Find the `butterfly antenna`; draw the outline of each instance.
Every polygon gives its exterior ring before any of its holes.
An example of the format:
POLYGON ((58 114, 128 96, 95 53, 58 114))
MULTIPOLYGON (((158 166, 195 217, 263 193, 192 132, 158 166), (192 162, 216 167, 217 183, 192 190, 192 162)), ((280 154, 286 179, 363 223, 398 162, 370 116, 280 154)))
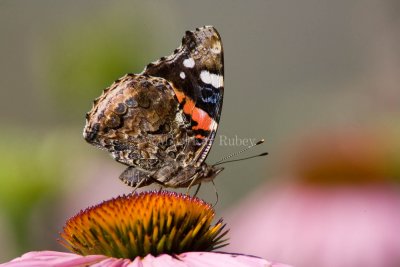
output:
POLYGON ((268 152, 265 152, 257 155, 255 155, 243 158, 237 159, 221 162, 217 165, 223 164, 239 161, 245 160, 253 158, 260 157, 268 155, 268 152))
POLYGON ((227 156, 222 158, 222 159, 218 161, 214 164, 211 166, 216 166, 225 163, 235 161, 244 160, 250 158, 258 157, 260 156, 264 156, 268 154, 269 153, 264 153, 254 156, 253 156, 246 158, 235 160, 229 161, 225 161, 228 159, 236 156, 254 147, 263 143, 264 143, 265 140, 263 138, 256 143, 245 148, 237 152, 231 154, 227 156))

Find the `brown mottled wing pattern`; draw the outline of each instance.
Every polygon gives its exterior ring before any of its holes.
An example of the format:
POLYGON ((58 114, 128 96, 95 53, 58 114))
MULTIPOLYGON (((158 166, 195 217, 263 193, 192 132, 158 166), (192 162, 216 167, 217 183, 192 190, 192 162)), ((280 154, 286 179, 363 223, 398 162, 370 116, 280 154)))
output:
POLYGON ((87 122, 84 131, 84 138, 90 143, 100 148, 108 150, 117 161, 130 166, 136 166, 143 170, 154 171, 160 168, 165 163, 159 160, 176 152, 176 147, 171 145, 175 138, 180 138, 179 133, 175 132, 185 123, 177 118, 178 104, 173 90, 168 82, 161 78, 129 74, 116 81, 113 85, 106 89, 100 97, 95 100, 92 110, 87 115, 87 122))

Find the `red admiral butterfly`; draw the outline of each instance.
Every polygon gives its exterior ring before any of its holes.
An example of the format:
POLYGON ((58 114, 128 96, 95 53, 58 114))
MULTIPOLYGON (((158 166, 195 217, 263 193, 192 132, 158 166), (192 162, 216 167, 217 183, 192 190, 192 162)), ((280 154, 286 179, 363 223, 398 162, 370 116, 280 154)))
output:
POLYGON ((141 74, 128 74, 114 82, 109 88, 105 89, 100 97, 95 99, 92 110, 86 114, 86 123, 83 134, 86 141, 102 149, 108 150, 116 161, 129 166, 120 176, 121 180, 133 187, 141 187, 155 182, 168 187, 186 187, 215 179, 213 178, 224 169, 209 165, 204 162, 209 152, 215 137, 221 113, 224 89, 223 84, 224 67, 222 42, 219 34, 213 26, 206 26, 192 31, 187 31, 179 48, 171 55, 149 64, 141 74))

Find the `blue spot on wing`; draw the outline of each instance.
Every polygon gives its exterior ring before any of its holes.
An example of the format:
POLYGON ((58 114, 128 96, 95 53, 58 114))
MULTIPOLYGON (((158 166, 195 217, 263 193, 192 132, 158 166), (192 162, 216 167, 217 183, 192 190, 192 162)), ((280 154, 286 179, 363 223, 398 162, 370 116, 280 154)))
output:
POLYGON ((201 98, 204 103, 207 103, 214 104, 218 103, 220 98, 220 94, 218 90, 216 90, 211 87, 203 87, 201 91, 201 98))

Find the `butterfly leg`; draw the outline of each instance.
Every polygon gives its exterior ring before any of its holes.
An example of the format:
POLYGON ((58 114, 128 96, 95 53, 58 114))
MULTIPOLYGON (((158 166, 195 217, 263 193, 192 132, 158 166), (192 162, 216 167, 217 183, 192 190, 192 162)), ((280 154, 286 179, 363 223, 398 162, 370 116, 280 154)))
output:
POLYGON ((193 197, 197 196, 198 193, 200 189, 201 185, 201 183, 199 184, 198 185, 194 194, 193 197))
MULTIPOLYGON (((187 188, 186 193, 188 196, 189 194, 189 192, 191 188, 194 184, 194 182, 198 179, 194 178, 191 182, 187 188)), ((198 194, 201 184, 202 183, 199 183, 197 188, 196 189, 196 190, 193 196, 196 196, 198 194)))
POLYGON ((131 194, 135 193, 138 188, 140 188, 145 180, 146 179, 142 179, 142 180, 137 183, 137 184, 133 189, 131 193, 133 193, 131 194))

